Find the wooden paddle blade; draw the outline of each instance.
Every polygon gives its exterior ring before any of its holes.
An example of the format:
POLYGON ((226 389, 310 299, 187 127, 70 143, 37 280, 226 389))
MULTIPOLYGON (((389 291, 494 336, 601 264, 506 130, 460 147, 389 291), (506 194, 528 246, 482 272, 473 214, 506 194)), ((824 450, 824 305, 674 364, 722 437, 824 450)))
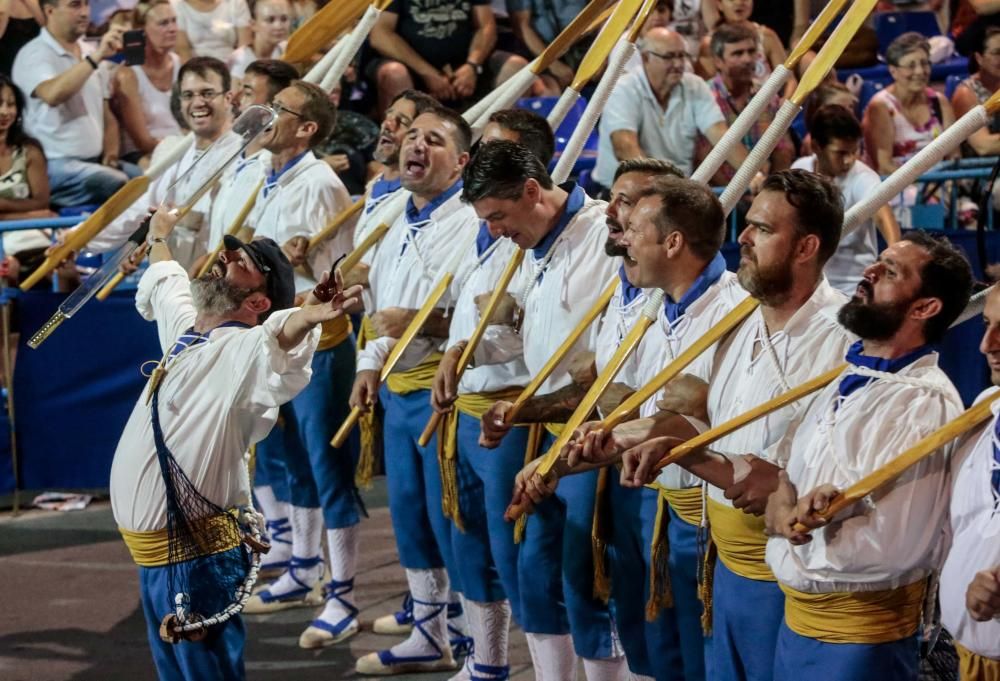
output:
POLYGON ((636 43, 641 34, 642 29, 649 16, 658 4, 659 0, 646 0, 640 8, 631 27, 627 36, 628 42, 636 43))
POLYGON ((830 0, 817 17, 812 21, 800 40, 789 54, 784 64, 789 70, 793 70, 805 54, 810 50, 817 40, 826 30, 847 4, 848 0, 830 0))
POLYGON ((798 86, 790 99, 798 106, 802 106, 806 98, 825 78, 828 73, 842 54, 851 40, 877 4, 878 0, 856 0, 840 22, 803 76, 798 86))
POLYGON ((365 199, 362 197, 349 207, 332 218, 328 225, 320 232, 310 239, 307 250, 307 252, 333 236, 341 227, 360 213, 365 204, 365 199))
POLYGON ((389 225, 385 223, 381 223, 372 230, 369 234, 340 264, 338 268, 341 273, 346 276, 363 257, 386 233, 390 229, 389 225))
POLYGON ((602 68, 619 37, 623 34, 637 12, 643 0, 620 0, 615 8, 609 20, 605 24, 584 57, 577 69, 571 88, 579 92, 602 68))
POLYGON ((997 90, 984 104, 984 106, 987 110, 991 114, 996 112, 1000 107, 1000 90, 997 90))
POLYGON ((287 47, 282 59, 292 64, 306 62, 313 54, 327 46, 354 22, 370 4, 370 0, 334 0, 323 7, 311 17, 290 36, 287 47))
POLYGON ((545 49, 532 63, 531 70, 537 75, 546 70, 551 64, 562 56, 579 38, 608 4, 608 0, 592 0, 581 11, 545 49))
POLYGON ((33 272, 19 287, 26 292, 45 276, 56 268, 73 252, 82 248, 102 230, 143 195, 148 188, 150 179, 146 175, 131 179, 69 234, 64 244, 55 248, 46 258, 42 265, 33 272))

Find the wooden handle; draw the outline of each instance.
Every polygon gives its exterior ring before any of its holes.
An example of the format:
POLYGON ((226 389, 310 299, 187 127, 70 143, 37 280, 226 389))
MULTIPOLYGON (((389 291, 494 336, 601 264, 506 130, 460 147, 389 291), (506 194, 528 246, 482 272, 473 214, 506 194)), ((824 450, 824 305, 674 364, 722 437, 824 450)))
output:
POLYGON ((311 58, 317 51, 330 44, 336 37, 349 28, 350 24, 358 18, 366 9, 371 4, 369 0, 336 0, 326 4, 295 31, 290 36, 282 59, 293 64, 305 62, 311 58))
POLYGON ((792 72, 801 60, 811 49, 817 40, 826 30, 843 9, 849 0, 830 0, 817 17, 812 21, 800 40, 789 54, 783 65, 792 72))
POLYGON ((847 364, 842 364, 754 408, 702 433, 675 447, 653 467, 657 471, 679 461, 692 452, 709 445, 727 435, 824 387, 837 378, 846 368, 847 364))
POLYGON ((659 0, 646 0, 636 15, 632 26, 627 36, 628 41, 635 44, 640 36, 643 27, 652 11, 656 8, 659 0))
POLYGON ((369 234, 347 257, 342 260, 338 268, 342 275, 345 275, 352 270, 354 266, 358 264, 364 256, 386 233, 390 229, 389 225, 385 223, 381 223, 372 230, 369 234))
MULTIPOLYGON (((512 279, 523 261, 524 253, 523 249, 517 249, 497 282, 478 323, 459 358, 456 371, 455 384, 456 390, 466 369, 471 363, 474 353, 484 334, 512 279)), ((429 442, 440 422, 444 414, 433 412, 418 441, 419 446, 426 446, 429 442)))
POLYGON ((552 356, 518 396, 506 417, 507 423, 515 423, 517 415, 527 401, 534 395, 572 348, 590 325, 603 311, 607 306, 617 287, 619 279, 616 275, 609 283, 606 288, 570 334, 556 350, 552 356))
POLYGON ((339 448, 343 446, 347 439, 351 431, 356 424, 361 415, 361 410, 357 407, 353 407, 347 417, 338 429, 330 443, 332 447, 339 448))
POLYGON ((338 230, 345 224, 357 215, 364 207, 365 201, 364 196, 346 209, 342 211, 331 219, 329 223, 318 233, 310 239, 307 249, 307 253, 312 250, 325 241, 335 235, 338 230))
MULTIPOLYGON (((839 513, 898 477, 915 464, 938 451, 941 447, 979 425, 992 415, 991 406, 1000 396, 998 391, 967 410, 957 417, 920 440, 886 465, 862 478, 834 499, 824 511, 814 514, 814 518, 829 521, 839 513)), ((809 528, 798 522, 794 528, 796 532, 810 532, 809 528)))
POLYGON ((578 92, 600 71, 619 37, 625 32, 629 23, 636 14, 643 0, 621 0, 616 6, 609 20, 605 24, 585 55, 577 69, 575 77, 570 87, 578 92))
POLYGON ((591 0, 580 12, 544 50, 531 64, 531 71, 537 75, 542 73, 554 62, 558 59, 579 39, 601 13, 608 4, 608 0, 591 0))
POLYGON ((110 279, 106 285, 99 290, 95 297, 100 301, 105 301, 113 291, 123 280, 125 276, 122 272, 118 272, 110 279))

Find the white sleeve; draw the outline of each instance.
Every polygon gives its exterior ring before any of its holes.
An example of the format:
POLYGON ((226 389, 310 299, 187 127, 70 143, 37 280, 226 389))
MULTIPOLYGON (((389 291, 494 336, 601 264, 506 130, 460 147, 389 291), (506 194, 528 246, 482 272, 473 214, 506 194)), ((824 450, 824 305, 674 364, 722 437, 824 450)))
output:
POLYGON ((380 372, 392 349, 399 340, 388 337, 380 337, 366 342, 365 347, 359 351, 357 358, 357 364, 356 371, 372 370, 380 372))
POLYGON ((261 413, 280 406, 291 400, 308 384, 311 377, 311 363, 320 335, 320 326, 316 325, 298 345, 286 351, 281 348, 277 337, 288 319, 298 308, 275 312, 261 325, 245 333, 239 334, 239 350, 227 356, 233 361, 232 374, 243 377, 234 405, 255 413, 261 413))
POLYGON ((167 352, 179 336, 194 323, 196 313, 191 296, 190 283, 187 273, 179 263, 171 260, 154 263, 144 272, 140 280, 136 294, 136 307, 141 316, 148 321, 156 321, 158 336, 162 352, 167 352))
POLYGON ((503 364, 519 358, 523 356, 523 339, 511 325, 490 325, 486 329, 480 342, 475 349, 473 355, 473 363, 478 366, 486 365, 503 364))
POLYGON ((231 0, 232 4, 233 22, 236 28, 246 27, 250 26, 251 18, 247 2, 244 0, 231 0))
MULTIPOLYGON (((633 88, 626 86, 631 84, 631 79, 621 84, 627 87, 616 87, 611 94, 602 113, 599 127, 601 135, 609 136, 616 131, 623 130, 638 132, 642 118, 640 105, 633 99, 633 88)), ((633 77, 645 77, 643 74, 633 77)))
POLYGON ((22 49, 15 59, 12 70, 12 79, 21 90, 26 98, 32 98, 36 89, 40 84, 61 74, 64 70, 52 58, 46 58, 47 49, 33 41, 22 49))

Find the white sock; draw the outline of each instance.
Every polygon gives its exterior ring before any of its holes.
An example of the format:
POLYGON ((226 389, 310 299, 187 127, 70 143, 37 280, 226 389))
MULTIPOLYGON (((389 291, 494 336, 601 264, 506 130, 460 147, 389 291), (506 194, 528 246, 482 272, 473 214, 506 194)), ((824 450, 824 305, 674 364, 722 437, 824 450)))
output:
POLYGON ((450 658, 450 648, 447 629, 447 608, 449 585, 447 573, 442 567, 435 569, 406 569, 408 585, 414 601, 413 606, 415 626, 408 639, 391 648, 391 653, 399 658, 434 655, 440 654, 428 640, 428 636, 433 640, 442 654, 450 658), (418 625, 415 623, 427 620, 418 625))
POLYGON ((585 674, 587 681, 629 681, 631 675, 624 656, 599 659, 589 658, 582 658, 585 674))
POLYGON ((452 611, 457 610, 457 613, 453 617, 449 611, 448 624, 451 630, 448 635, 452 638, 458 636, 468 636, 470 631, 466 613, 465 601, 460 592, 451 591, 449 597, 452 611))
MULTIPOLYGON (((359 525, 331 530, 326 531, 331 578, 333 582, 347 582, 354 579, 356 572, 359 532, 359 525)), ((331 624, 335 624, 353 614, 341 601, 345 601, 352 606, 356 604, 352 593, 346 590, 336 598, 329 598, 319 618, 331 624)))
POLYGON ((321 547, 323 523, 321 509, 290 506, 290 517, 292 528, 292 545, 293 567, 280 576, 267 590, 275 597, 306 587, 311 587, 322 580, 325 568, 322 558, 321 547), (310 561, 318 559, 316 563, 308 566, 294 565, 298 561, 310 561))
POLYGON ((479 678, 491 678, 495 675, 485 671, 481 667, 508 668, 508 643, 511 612, 509 601, 483 602, 465 600, 465 607, 471 634, 474 641, 473 670, 479 678))
POLYGON ((534 668, 536 681, 564 681, 576 679, 577 657, 573 647, 572 639, 569 634, 560 635, 527 633, 527 638, 534 668))
POLYGON ((275 495, 271 486, 254 487, 254 497, 256 498, 259 508, 258 510, 262 513, 267 521, 273 522, 288 518, 289 514, 289 504, 278 500, 275 495))

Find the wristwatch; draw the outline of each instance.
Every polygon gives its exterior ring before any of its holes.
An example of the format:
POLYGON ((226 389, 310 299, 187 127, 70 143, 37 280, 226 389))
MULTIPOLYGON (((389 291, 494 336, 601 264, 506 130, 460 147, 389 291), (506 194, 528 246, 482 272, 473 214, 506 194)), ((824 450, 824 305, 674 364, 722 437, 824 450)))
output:
POLYGON ((466 64, 470 65, 475 72, 477 76, 481 76, 483 72, 483 66, 474 62, 470 61, 466 61, 466 64))

